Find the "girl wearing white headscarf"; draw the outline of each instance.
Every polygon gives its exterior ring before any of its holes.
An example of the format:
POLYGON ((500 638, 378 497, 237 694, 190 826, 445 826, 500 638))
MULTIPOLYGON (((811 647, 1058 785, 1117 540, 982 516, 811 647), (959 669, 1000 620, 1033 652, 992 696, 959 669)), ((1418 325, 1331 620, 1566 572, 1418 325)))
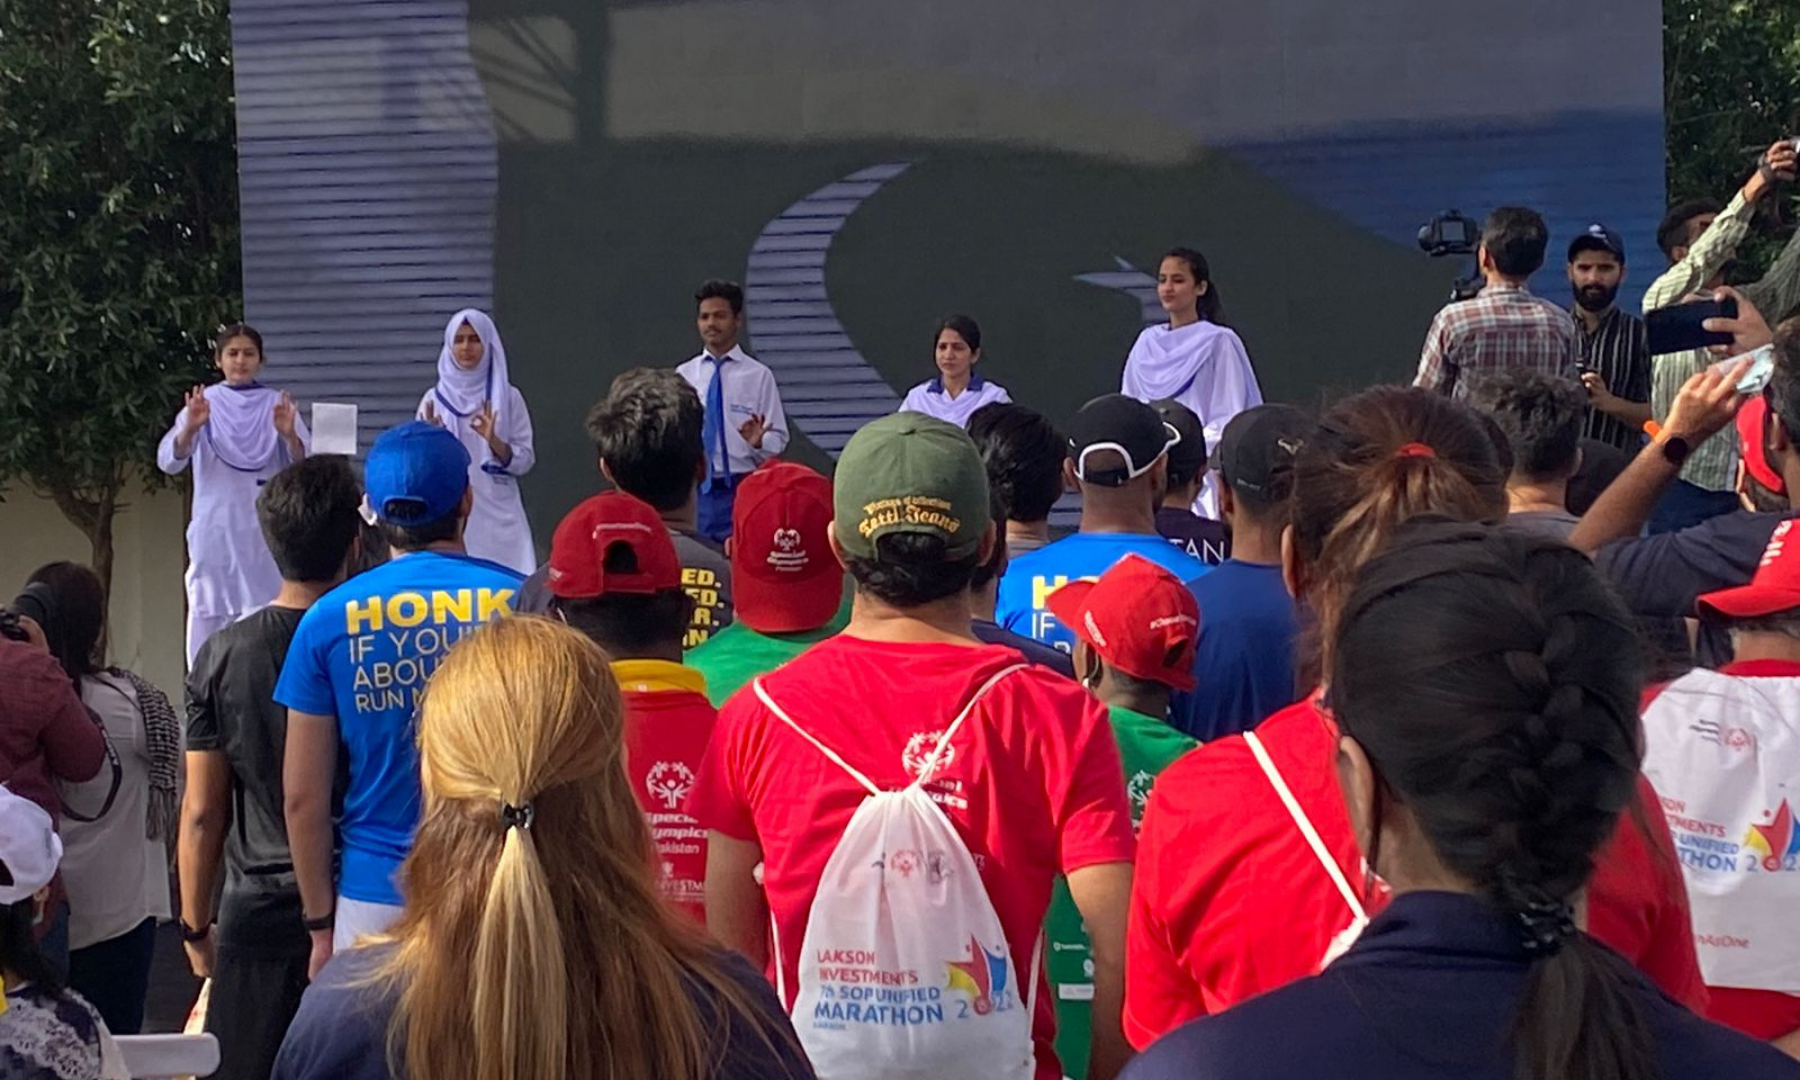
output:
POLYGON ((487 314, 473 308, 458 311, 446 325, 435 387, 422 397, 418 418, 447 427, 463 444, 470 454, 470 482, 475 498, 463 540, 468 554, 493 561, 527 575, 536 569, 535 551, 516 480, 535 465, 532 422, 522 395, 509 381, 505 349, 495 324, 487 314))
MULTIPOLYGON (((1201 419, 1209 451, 1218 446, 1224 427, 1239 412, 1262 403, 1259 384, 1240 336, 1222 322, 1222 306, 1205 257, 1191 248, 1175 248, 1161 259, 1157 276, 1158 296, 1170 322, 1144 328, 1132 347, 1124 368, 1121 393, 1146 402, 1173 398, 1189 408, 1201 419)), ((1204 517, 1219 518, 1216 479, 1211 473, 1193 509, 1204 517)))
POLYGON ((281 588, 281 577, 260 530, 254 505, 261 485, 284 467, 306 456, 310 435, 291 396, 256 381, 264 361, 261 335, 249 325, 237 324, 220 330, 214 358, 226 380, 190 391, 178 416, 158 446, 158 467, 173 476, 192 463, 194 475, 191 519, 187 533, 189 564, 186 576, 188 608, 186 651, 190 665, 209 634, 272 601, 281 588))

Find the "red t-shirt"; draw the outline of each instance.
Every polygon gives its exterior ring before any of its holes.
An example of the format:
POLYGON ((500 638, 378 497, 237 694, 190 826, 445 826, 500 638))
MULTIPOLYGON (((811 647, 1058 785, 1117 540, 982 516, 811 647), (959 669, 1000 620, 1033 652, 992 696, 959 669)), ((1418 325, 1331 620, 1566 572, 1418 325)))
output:
MULTIPOLYGON (((951 743, 952 752, 926 791, 938 802, 969 847, 1023 977, 1038 943, 1054 877, 1086 866, 1131 861, 1135 849, 1129 804, 1106 710, 1080 687, 1041 668, 1025 668, 1002 679, 988 692, 951 743)), ((867 790, 766 709, 748 686, 726 703, 690 806, 705 827, 760 845, 764 885, 776 933, 770 952, 792 997, 797 990, 800 949, 821 873, 867 790)), ((1014 650, 989 646, 880 643, 839 634, 761 679, 767 693, 799 724, 883 789, 903 789, 943 731, 987 678, 1020 661, 1014 650)), ((1033 1032, 1039 1080, 1061 1077, 1053 1047, 1054 1013, 1040 964, 1033 1032)))
MULTIPOLYGON (((1126 1036, 1140 1049, 1180 1024, 1317 972, 1332 940, 1353 921, 1350 909, 1295 824, 1241 735, 1202 745, 1160 775, 1141 823, 1127 944, 1126 1036)), ((1631 960, 1672 996, 1698 1010, 1705 1002, 1679 869, 1668 832, 1645 782, 1646 816, 1659 857, 1628 816, 1602 854, 1588 894, 1589 931, 1631 960)), ((1335 775, 1336 728, 1308 699, 1275 714, 1255 729, 1272 760, 1370 916, 1385 902, 1380 888, 1371 892, 1335 775)))
POLYGON ((704 888, 707 848, 705 829, 691 816, 687 804, 717 720, 717 713, 706 695, 704 677, 695 670, 666 660, 617 660, 612 666, 624 693, 626 709, 626 769, 649 823, 658 856, 659 880, 664 896, 704 924, 704 888))
MULTIPOLYGON (((1707 993, 1709 998, 1705 1013, 1709 1019, 1733 1028, 1756 1039, 1771 1041, 1800 1030, 1800 996, 1776 991, 1730 987, 1708 986, 1707 993)), ((1719 674, 1744 678, 1800 678, 1800 665, 1771 659, 1728 664, 1719 669, 1719 674)), ((1651 689, 1644 696, 1645 710, 1668 685, 1662 684, 1651 689)), ((1647 737, 1654 738, 1655 732, 1647 732, 1647 737)))

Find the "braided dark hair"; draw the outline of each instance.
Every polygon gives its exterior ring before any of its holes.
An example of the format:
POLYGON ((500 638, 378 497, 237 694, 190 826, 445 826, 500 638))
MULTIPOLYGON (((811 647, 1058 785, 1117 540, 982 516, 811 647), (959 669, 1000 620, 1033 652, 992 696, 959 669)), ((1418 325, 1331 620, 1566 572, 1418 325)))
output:
POLYGON ((1329 690, 1340 729, 1363 748, 1392 801, 1411 814, 1444 866, 1517 924, 1532 964, 1514 1026, 1518 1080, 1639 1080, 1656 1074, 1651 1037, 1632 993, 1640 980, 1620 957, 1573 929, 1570 902, 1592 876, 1595 858, 1635 794, 1640 756, 1638 699, 1643 664, 1633 621, 1585 557, 1558 542, 1468 524, 1435 522, 1400 528, 1386 553, 1367 563, 1339 618, 1329 690))

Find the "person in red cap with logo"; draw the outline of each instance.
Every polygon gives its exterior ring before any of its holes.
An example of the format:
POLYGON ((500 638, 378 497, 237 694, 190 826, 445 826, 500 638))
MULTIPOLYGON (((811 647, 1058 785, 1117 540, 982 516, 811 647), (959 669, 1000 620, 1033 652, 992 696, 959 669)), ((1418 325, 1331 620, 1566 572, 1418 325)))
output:
POLYGON ((833 515, 831 481, 805 465, 776 460, 759 467, 739 484, 733 510, 733 532, 727 543, 735 589, 735 622, 689 652, 686 661, 705 676, 713 704, 721 705, 749 680, 774 669, 842 629, 849 616, 844 606, 844 574, 829 547, 828 532, 833 515))
POLYGON ((626 768, 652 831, 660 863, 660 882, 664 897, 704 923, 707 844, 705 833, 685 807, 718 715, 707 697, 704 675, 681 662, 683 640, 695 601, 682 586, 682 565, 668 531, 652 505, 617 490, 589 498, 568 514, 554 532, 546 583, 551 596, 549 612, 605 649, 626 702, 626 768))
POLYGON ((1800 910, 1800 789, 1795 782, 1800 773, 1800 534, 1793 519, 1779 522, 1751 583, 1706 594, 1697 601, 1701 618, 1728 629, 1735 659, 1718 671, 1698 668, 1650 694, 1643 716, 1646 750, 1643 770, 1659 792, 1687 884, 1699 961, 1709 992, 1708 1017, 1800 1056, 1800 938, 1793 935, 1793 915, 1800 910))
MULTIPOLYGON (((1134 828, 1141 817, 1156 776, 1198 743, 1170 725, 1168 718, 1173 691, 1193 691, 1196 646, 1200 635, 1200 611, 1194 595, 1173 573, 1139 556, 1129 554, 1097 581, 1073 581, 1049 596, 1050 611, 1077 636, 1074 659, 1077 677, 1108 709, 1126 780, 1134 828)), ((1093 980, 1088 936, 1066 887, 1059 881, 1046 919, 1047 967, 1057 1006, 1057 1049, 1067 1077, 1079 1078, 1086 1075, 1093 980)))

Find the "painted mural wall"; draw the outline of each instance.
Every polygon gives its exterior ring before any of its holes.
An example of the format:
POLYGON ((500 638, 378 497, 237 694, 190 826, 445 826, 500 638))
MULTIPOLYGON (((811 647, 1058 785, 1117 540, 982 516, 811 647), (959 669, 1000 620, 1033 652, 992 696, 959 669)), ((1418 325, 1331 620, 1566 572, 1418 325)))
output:
POLYGON ((928 340, 937 317, 961 310, 983 324, 986 374, 1056 419, 1115 386, 1125 351, 1146 317, 1144 291, 1159 251, 1179 242, 1202 248, 1270 398, 1306 402, 1339 389, 1410 376, 1427 323, 1463 264, 1425 258, 1412 236, 1434 211, 1523 203, 1544 210, 1555 236, 1540 291, 1564 302, 1560 248, 1595 219, 1625 234, 1640 289, 1660 261, 1650 237, 1663 204, 1659 8, 1632 0, 1468 6, 1413 0, 1203 0, 1183 5, 1065 0, 732 0, 620 3, 565 0, 242 0, 235 6, 248 316, 270 334, 270 374, 312 400, 356 400, 372 411, 365 435, 405 414, 431 381, 444 318, 465 303, 494 309, 537 426, 540 465, 524 486, 541 548, 557 518, 597 482, 581 417, 621 369, 677 363, 696 352, 691 291, 706 276, 736 277, 749 288, 750 348, 776 370, 804 455, 822 465, 862 421, 892 409, 909 386, 932 373, 928 340))

